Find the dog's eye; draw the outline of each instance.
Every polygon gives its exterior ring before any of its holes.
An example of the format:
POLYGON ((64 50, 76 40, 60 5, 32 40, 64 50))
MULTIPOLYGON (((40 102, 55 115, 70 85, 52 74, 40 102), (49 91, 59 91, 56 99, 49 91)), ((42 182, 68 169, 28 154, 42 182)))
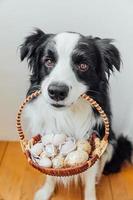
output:
POLYGON ((87 71, 89 67, 87 64, 83 63, 82 63, 78 65, 78 69, 83 72, 87 71))
POLYGON ((48 57, 45 61, 45 65, 48 67, 50 67, 50 68, 54 66, 54 64, 55 64, 53 60, 49 58, 48 57))

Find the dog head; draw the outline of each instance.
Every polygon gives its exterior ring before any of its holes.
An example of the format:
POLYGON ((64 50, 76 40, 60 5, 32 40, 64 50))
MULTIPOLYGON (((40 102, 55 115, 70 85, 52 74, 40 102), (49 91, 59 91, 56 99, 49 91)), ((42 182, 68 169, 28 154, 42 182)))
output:
POLYGON ((116 47, 112 44, 112 40, 108 39, 104 39, 88 37, 82 35, 78 33, 67 32, 56 34, 46 34, 42 31, 37 29, 34 33, 27 37, 21 47, 21 60, 27 58, 31 72, 31 85, 29 93, 39 87, 41 88, 43 96, 45 101, 52 106, 57 107, 67 107, 76 102, 79 97, 84 93, 91 92, 89 93, 99 94, 104 91, 106 94, 106 91, 110 74, 114 71, 114 69, 120 70, 120 56, 118 51, 116 47))

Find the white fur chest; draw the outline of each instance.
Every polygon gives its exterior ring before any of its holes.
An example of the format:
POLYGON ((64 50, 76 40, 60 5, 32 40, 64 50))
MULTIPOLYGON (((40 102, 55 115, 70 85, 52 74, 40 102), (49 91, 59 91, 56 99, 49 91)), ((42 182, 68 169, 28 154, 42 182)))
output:
POLYGON ((39 96, 39 97, 28 105, 25 110, 25 117, 27 121, 28 127, 28 133, 35 135, 39 133, 42 134, 51 134, 51 133, 55 134, 60 133, 64 133, 68 135, 73 136, 76 138, 83 138, 86 134, 86 133, 90 134, 92 129, 96 122, 96 118, 95 118, 91 107, 86 101, 81 98, 79 98, 75 104, 67 108, 62 109, 58 108, 56 109, 54 108, 50 105, 45 102, 42 96, 39 96))

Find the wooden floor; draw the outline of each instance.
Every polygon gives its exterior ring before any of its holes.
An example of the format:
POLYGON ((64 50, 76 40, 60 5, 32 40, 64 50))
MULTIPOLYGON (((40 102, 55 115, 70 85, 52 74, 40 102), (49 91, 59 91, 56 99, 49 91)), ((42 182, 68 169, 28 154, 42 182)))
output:
MULTIPOLYGON (((35 192, 41 185, 44 181, 44 177, 41 173, 37 171, 27 164, 27 162, 24 156, 21 151, 19 143, 15 142, 0 142, 0 200, 32 200, 35 192)), ((123 169, 121 173, 109 176, 103 176, 101 183, 97 187, 97 200, 133 200, 133 166, 128 166, 123 169)), ((52 198, 52 200, 79 200, 83 199, 82 196, 81 187, 69 189, 59 188, 52 198)))

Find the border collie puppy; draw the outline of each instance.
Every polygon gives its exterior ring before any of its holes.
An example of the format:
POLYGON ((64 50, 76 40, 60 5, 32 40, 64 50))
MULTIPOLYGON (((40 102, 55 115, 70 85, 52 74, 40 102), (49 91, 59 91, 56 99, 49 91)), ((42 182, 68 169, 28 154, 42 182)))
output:
MULTIPOLYGON (((104 132, 104 125, 97 111, 91 107, 88 103, 81 98, 81 94, 85 93, 90 96, 98 102, 108 116, 111 126, 111 112, 109 94, 109 78, 111 73, 115 69, 119 71, 121 61, 118 49, 112 44, 112 40, 108 39, 103 39, 84 36, 78 33, 69 32, 65 32, 57 34, 46 34, 38 28, 35 32, 27 37, 22 45, 20 50, 21 54, 21 60, 27 59, 31 71, 30 86, 27 95, 32 93, 41 88, 42 94, 29 103, 25 110, 25 114, 29 121, 29 130, 32 135, 39 133, 42 134, 52 134, 63 133, 76 138, 88 138, 94 129, 102 139, 104 132)), ((85 200, 96 200, 95 187, 96 181, 98 181, 103 171, 106 173, 119 171, 122 163, 126 160, 130 160, 132 148, 130 141, 122 136, 116 139, 115 135, 111 128, 108 148, 100 160, 95 163, 93 167, 92 167, 82 174, 71 177, 59 178, 48 176, 44 186, 35 194, 35 200, 48 200, 54 191, 57 180, 61 182, 67 186, 72 178, 77 181, 79 177, 85 186, 84 197, 85 200)))

